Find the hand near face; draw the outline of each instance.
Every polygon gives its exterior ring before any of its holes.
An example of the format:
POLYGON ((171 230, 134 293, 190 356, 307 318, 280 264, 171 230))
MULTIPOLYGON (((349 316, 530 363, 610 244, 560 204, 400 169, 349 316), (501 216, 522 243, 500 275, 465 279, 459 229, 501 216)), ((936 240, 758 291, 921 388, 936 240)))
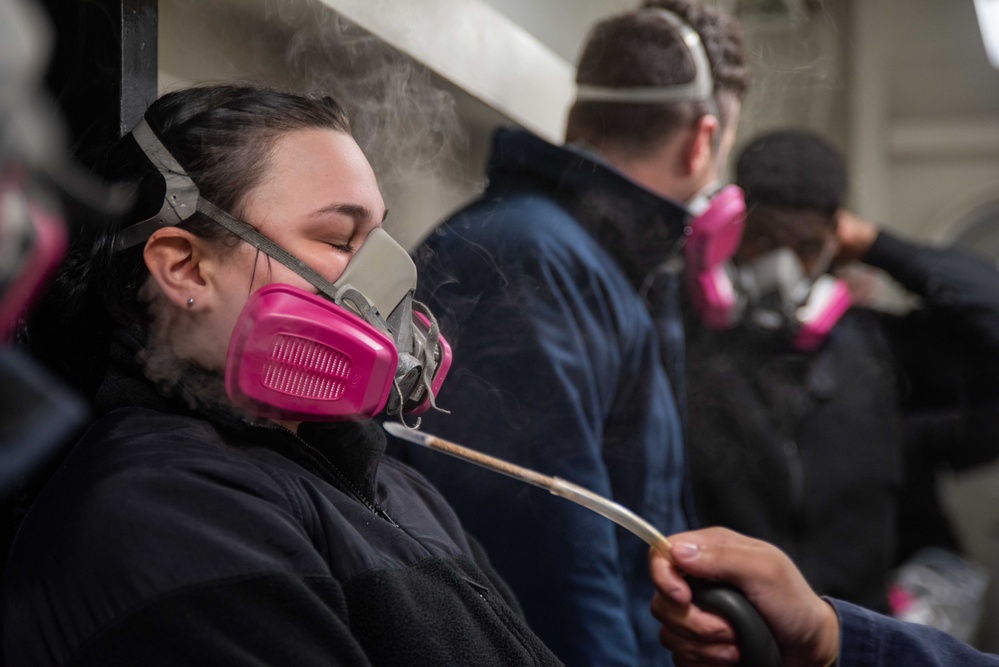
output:
MULTIPOLYGON (((683 572, 706 579, 725 581, 738 587, 759 611, 774 633, 786 667, 826 667, 838 653, 839 625, 834 609, 814 593, 788 557, 773 545, 720 528, 710 528, 671 536, 671 556, 683 572)), ((654 549, 650 557, 650 572, 657 591, 652 602, 652 613, 662 624, 660 638, 664 646, 670 650, 678 667, 692 667, 698 665, 736 665, 739 659, 732 627, 719 617, 702 611, 691 604, 691 592, 677 568, 654 549)))
POLYGON ((839 250, 836 257, 836 261, 843 262, 855 261, 862 257, 875 241, 879 233, 879 229, 871 222, 864 219, 845 209, 841 209, 836 215, 837 223, 837 234, 839 242, 839 250))

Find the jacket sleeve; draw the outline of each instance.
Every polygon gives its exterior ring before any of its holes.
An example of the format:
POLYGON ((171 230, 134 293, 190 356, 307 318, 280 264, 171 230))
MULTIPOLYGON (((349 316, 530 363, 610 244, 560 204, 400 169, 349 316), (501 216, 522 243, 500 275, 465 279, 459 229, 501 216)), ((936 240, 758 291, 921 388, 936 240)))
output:
MULTIPOLYGON (((492 259, 501 251, 492 246, 489 251, 462 253, 461 266, 435 256, 434 262, 456 272, 428 300, 432 311, 443 316, 442 327, 454 344, 455 364, 437 402, 451 414, 424 416, 426 430, 543 473, 562 477, 607 497, 612 497, 611 479, 602 456, 604 425, 609 402, 621 379, 617 370, 621 362, 618 342, 607 337, 607 304, 592 276, 581 276, 571 258, 559 257, 557 249, 506 257, 497 269, 492 259)), ((410 458, 444 493, 517 596, 529 625, 564 663, 576 665, 633 665, 639 662, 636 635, 629 619, 627 587, 619 558, 618 534, 610 521, 543 490, 461 462, 428 459, 424 452, 409 451, 410 458)))
POLYGON ((944 461, 958 469, 986 462, 999 456, 999 421, 995 417, 999 396, 999 272, 990 264, 956 250, 927 247, 905 242, 883 231, 862 261, 882 269, 922 301, 919 306, 905 316, 885 316, 885 327, 903 375, 908 384, 906 429, 909 454, 928 461, 944 461))
POLYGON ((922 311, 932 311, 952 319, 984 344, 991 347, 994 355, 999 355, 999 275, 994 266, 957 250, 922 246, 904 241, 882 230, 875 242, 862 259, 865 263, 884 270, 908 290, 923 299, 922 311))
POLYGON ((948 634, 926 626, 898 621, 854 605, 837 600, 828 600, 833 604, 839 618, 841 635, 838 667, 893 667, 900 664, 910 667, 999 667, 999 657, 979 652, 948 634))

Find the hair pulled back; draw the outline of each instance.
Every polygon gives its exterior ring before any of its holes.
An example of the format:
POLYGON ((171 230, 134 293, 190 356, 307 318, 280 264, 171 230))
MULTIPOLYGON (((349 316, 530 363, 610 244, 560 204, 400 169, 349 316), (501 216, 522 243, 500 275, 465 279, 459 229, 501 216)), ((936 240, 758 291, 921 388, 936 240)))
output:
MULTIPOLYGON (((140 291, 149 276, 143 257, 143 244, 115 252, 121 229, 155 215, 163 203, 165 181, 129 133, 107 150, 104 173, 109 180, 135 183, 135 203, 128 214, 99 228, 81 228, 74 239, 67 257, 28 328, 28 338, 35 354, 87 395, 91 395, 103 375, 113 329, 123 325, 148 325, 146 304, 141 302, 140 291)), ((349 133, 349 123, 344 109, 330 97, 315 97, 252 86, 218 85, 190 88, 165 94, 150 106, 145 115, 148 125, 196 184, 202 197, 238 218, 248 194, 261 180, 268 165, 270 153, 277 139, 293 130, 320 128, 349 133)), ((197 213, 179 226, 202 238, 233 246, 237 238, 209 219, 197 213)))

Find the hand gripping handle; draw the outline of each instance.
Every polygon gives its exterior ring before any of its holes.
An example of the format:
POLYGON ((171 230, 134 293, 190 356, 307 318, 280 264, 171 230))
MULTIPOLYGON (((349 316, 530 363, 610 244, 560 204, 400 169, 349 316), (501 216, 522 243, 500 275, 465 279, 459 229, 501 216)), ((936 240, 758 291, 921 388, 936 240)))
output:
MULTIPOLYGON (((692 591, 694 604, 705 610, 723 617, 731 623, 735 631, 740 653, 739 667, 780 667, 780 653, 772 633, 757 610, 739 590, 727 584, 689 577, 687 579, 692 591)), ((619 504, 565 480, 555 477, 543 479, 538 485, 548 489, 551 493, 582 505, 608 518, 631 532, 668 557, 670 544, 668 539, 653 526, 639 516, 619 504)))
POLYGON ((735 631, 740 654, 739 667, 779 667, 781 663, 781 656, 775 639, 759 612, 739 590, 727 584, 711 581, 689 576, 687 580, 692 591, 693 603, 703 610, 719 615, 730 622, 735 631))

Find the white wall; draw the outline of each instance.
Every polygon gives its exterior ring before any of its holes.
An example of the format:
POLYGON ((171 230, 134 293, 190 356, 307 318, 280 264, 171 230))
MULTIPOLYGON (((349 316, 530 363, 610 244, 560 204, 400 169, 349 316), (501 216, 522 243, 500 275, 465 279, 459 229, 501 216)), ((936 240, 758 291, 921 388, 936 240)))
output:
MULTIPOLYGON (((854 1, 852 27, 854 64, 852 85, 851 156, 854 166, 855 203, 860 211, 905 234, 936 243, 952 240, 961 230, 966 216, 980 208, 999 201, 999 72, 988 65, 971 1, 917 0, 854 1)), ((958 531, 975 559, 990 568, 994 580, 999 576, 999 464, 948 478, 943 488, 958 531)), ((999 646, 999 599, 994 591, 979 644, 994 652, 999 646)))
POLYGON ((554 142, 563 132, 565 111, 572 94, 572 65, 525 29, 482 0, 217 0, 209 4, 192 0, 160 0, 160 89, 209 80, 247 80, 296 89, 327 92, 362 109, 355 117, 355 133, 376 169, 391 213, 385 227, 404 245, 412 248, 439 219, 482 190, 483 167, 492 128, 502 124, 519 124, 554 142), (343 65, 352 55, 364 52, 366 70, 343 65), (347 17, 364 31, 344 29, 339 17, 347 17), (440 145, 456 147, 448 159, 440 145))
MULTIPOLYGON (((755 77, 740 130, 741 143, 763 129, 794 124, 822 131, 845 150, 853 166, 852 204, 862 213, 920 237, 937 240, 952 236, 959 215, 999 195, 995 188, 999 156, 999 73, 987 64, 970 0, 829 0, 812 15, 799 10, 771 16, 748 10, 741 14, 755 77)), ((434 81, 456 95, 459 114, 470 137, 462 171, 468 178, 480 169, 491 127, 504 122, 520 123, 557 141, 571 92, 567 81, 587 30, 596 19, 638 4, 635 0, 323 0, 324 4, 352 16, 435 73, 434 81), (522 59, 542 72, 519 86, 501 78, 497 59, 509 70, 522 59), (554 92, 537 105, 538 80, 550 82, 554 92), (469 40, 489 41, 496 45, 470 51, 469 40), (464 44, 460 54, 434 43, 464 44), (454 73, 460 55, 465 69, 454 73), (555 111, 537 111, 538 107, 562 107, 555 111)), ((237 77, 306 87, 313 74, 287 62, 288 50, 302 47, 295 22, 297 0, 218 0, 210 4, 193 0, 161 0, 161 89, 185 81, 237 77)), ((447 198, 449 207, 479 187, 466 182, 447 198)), ((435 206, 421 201, 419 208, 433 213, 435 206)), ((737 7, 737 1, 714 3, 737 7)))
POLYGON ((534 0, 484 0, 490 5, 527 31, 566 61, 575 64, 589 28, 600 19, 615 13, 632 9, 639 4, 636 0, 534 0))
POLYGON ((854 50, 856 58, 851 155, 860 169, 854 174, 857 206, 889 225, 923 239, 942 241, 956 233, 960 215, 975 205, 999 197, 999 72, 988 65, 977 26, 972 2, 944 2, 940 0, 883 0, 879 2, 855 2, 854 32, 859 33, 854 50))

